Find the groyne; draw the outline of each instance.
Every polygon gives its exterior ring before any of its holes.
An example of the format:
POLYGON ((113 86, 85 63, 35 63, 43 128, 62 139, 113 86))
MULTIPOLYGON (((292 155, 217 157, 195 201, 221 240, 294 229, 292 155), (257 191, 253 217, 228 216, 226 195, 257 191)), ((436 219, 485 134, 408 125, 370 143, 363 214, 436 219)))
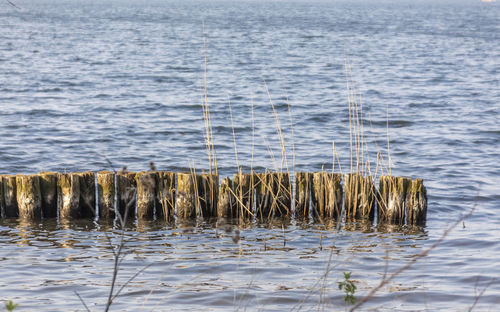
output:
POLYGON ((101 219, 112 220, 118 216, 145 220, 156 219, 164 220, 206 218, 226 218, 255 219, 265 221, 274 218, 288 218, 324 220, 369 220, 394 224, 425 225, 427 212, 427 193, 422 179, 412 179, 407 177, 379 176, 377 187, 374 177, 355 173, 343 174, 327 172, 297 172, 293 178, 288 172, 237 173, 232 177, 224 177, 221 182, 218 174, 187 172, 178 173, 162 171, 122 172, 98 171, 71 173, 42 172, 30 175, 0 175, 0 205, 2 217, 7 218, 40 219, 46 218, 73 219, 101 219))

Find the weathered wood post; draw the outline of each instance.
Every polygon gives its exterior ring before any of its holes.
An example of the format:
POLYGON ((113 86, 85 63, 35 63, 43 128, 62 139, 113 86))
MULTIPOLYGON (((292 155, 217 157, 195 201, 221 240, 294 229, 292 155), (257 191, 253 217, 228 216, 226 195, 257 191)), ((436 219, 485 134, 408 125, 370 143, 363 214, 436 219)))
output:
POLYGON ((320 220, 324 218, 326 209, 326 194, 325 177, 324 179, 325 172, 313 172, 312 175, 311 204, 313 217, 320 220))
POLYGON ((83 218, 93 219, 96 215, 96 194, 95 173, 90 171, 86 172, 75 173, 80 176, 80 213, 80 217, 83 218))
POLYGON ((255 189, 256 195, 256 217, 261 221, 266 220, 271 217, 272 195, 273 191, 272 184, 273 180, 271 174, 266 172, 267 173, 256 173, 256 185, 255 189))
POLYGON ((198 188, 198 202, 200 209, 201 215, 205 218, 217 217, 217 204, 219 189, 219 178, 218 174, 202 174, 197 176, 198 188))
POLYGON ((196 209, 197 195, 194 193, 197 192, 196 186, 197 184, 197 179, 196 174, 187 172, 188 173, 177 173, 177 188, 176 195, 177 217, 187 219, 192 219, 196 217, 196 209))
POLYGON ((5 216, 5 203, 4 199, 3 182, 3 178, 1 174, 0 177, 0 215, 3 219, 5 216))
POLYGON ((127 220, 135 217, 136 210, 137 194, 137 187, 136 183, 135 178, 136 173, 132 172, 118 172, 116 176, 117 190, 117 202, 118 212, 125 222, 127 220))
POLYGON ((379 181, 379 187, 377 203, 378 207, 378 218, 379 222, 386 222, 400 224, 404 224, 406 195, 408 188, 411 183, 411 179, 404 177, 380 176, 379 181))
POLYGON ((414 179, 408 189, 406 196, 406 224, 411 225, 424 225, 426 221, 427 207, 427 192, 422 179, 414 179))
POLYGON ((255 178, 253 174, 248 174, 240 172, 235 174, 234 173, 233 182, 234 180, 233 187, 236 198, 236 216, 243 219, 247 219, 253 215, 254 197, 254 183, 255 178))
POLYGON ((367 219, 373 221, 375 212, 376 192, 372 177, 370 176, 363 176, 358 173, 345 174, 345 202, 346 216, 348 220, 359 219, 367 219))
POLYGON ((115 218, 115 180, 115 173, 108 171, 99 171, 97 174, 97 183, 98 199, 99 213, 99 217, 104 219, 111 220, 115 218))
POLYGON ((236 199, 234 196, 233 185, 232 181, 229 177, 225 177, 227 178, 222 179, 219 192, 219 196, 217 204, 217 216, 221 218, 233 218, 237 216, 236 207, 236 199))
POLYGON ((57 182, 58 186, 58 206, 60 219, 66 219, 81 218, 80 201, 80 185, 81 177, 77 174, 72 173, 68 174, 58 174, 57 182))
POLYGON ((58 174, 55 172, 41 172, 39 175, 40 185, 40 189, 42 200, 42 214, 44 218, 57 218, 57 178, 58 174))
POLYGON ((326 173, 325 178, 326 196, 325 213, 325 217, 332 219, 337 219, 341 217, 342 208, 343 202, 343 190, 341 182, 342 180, 342 174, 330 173, 326 173))
POLYGON ((305 172, 296 172, 296 183, 295 206, 295 216, 300 219, 305 219, 309 218, 310 210, 311 188, 311 180, 312 176, 311 173, 305 172))
POLYGON ((40 190, 40 181, 38 175, 16 175, 17 199, 19 211, 19 217, 23 219, 41 219, 41 214, 42 200, 40 190))
POLYGON ((173 220, 175 212, 175 172, 167 172, 161 171, 158 172, 157 201, 156 209, 157 217, 166 221, 170 221, 173 220))
POLYGON ((155 171, 149 171, 147 172, 138 172, 135 177, 137 186, 137 216, 139 220, 146 219, 153 219, 155 206, 156 201, 157 197, 156 191, 158 182, 158 173, 155 171))
POLYGON ((4 208, 5 216, 8 218, 15 218, 19 216, 19 211, 18 207, 17 200, 16 176, 12 175, 2 175, 3 186, 3 190, 4 208))
POLYGON ((342 176, 340 174, 325 172, 314 172, 312 175, 312 191, 311 193, 313 213, 314 218, 325 221, 328 219, 335 219, 340 217, 342 209, 343 197, 342 199, 343 192, 341 182, 342 176))
POLYGON ((273 211, 272 215, 275 217, 289 217, 291 214, 291 202, 292 194, 291 183, 289 173, 285 172, 278 172, 272 174, 273 203, 273 211))

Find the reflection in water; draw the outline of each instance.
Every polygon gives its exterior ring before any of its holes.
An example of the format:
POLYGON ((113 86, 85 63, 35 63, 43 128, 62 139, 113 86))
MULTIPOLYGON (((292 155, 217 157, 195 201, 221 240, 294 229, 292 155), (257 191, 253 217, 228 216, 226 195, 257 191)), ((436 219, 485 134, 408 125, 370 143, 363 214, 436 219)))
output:
POLYGON ((362 219, 358 220, 354 219, 351 219, 346 222, 345 227, 344 227, 346 231, 359 231, 363 233, 370 233, 374 231, 373 226, 373 222, 367 219, 362 219))
MULTIPOLYGON (((116 223, 70 220, 59 223, 55 220, 45 220, 40 223, 25 221, 0 221, 3 235, 16 237, 3 242, 3 248, 10 249, 9 241, 14 246, 30 247, 31 252, 40 255, 51 253, 54 261, 35 260, 32 265, 44 267, 49 265, 61 273, 61 279, 68 285, 93 289, 101 298, 107 293, 114 256, 113 251, 123 242, 124 261, 120 263, 119 282, 124 283, 142 269, 147 268, 128 286, 122 301, 129 302, 127 298, 147 296, 153 287, 158 297, 150 294, 152 302, 162 299, 161 294, 169 294, 173 300, 184 300, 193 293, 231 292, 230 298, 237 289, 251 289, 252 293, 248 296, 240 296, 253 302, 254 298, 270 291, 297 292, 303 295, 324 269, 330 256, 336 270, 367 270, 373 266, 383 267, 385 254, 389 251, 391 264, 404 263, 404 256, 412 256, 417 238, 422 244, 422 231, 417 228, 405 229, 392 227, 393 231, 375 231, 369 222, 358 221, 349 223, 343 228, 337 229, 337 223, 307 223, 290 220, 274 220, 268 223, 247 222, 241 225, 237 219, 214 221, 177 220, 173 222, 136 220, 122 231, 116 223), (364 258, 376 260, 373 264, 364 262, 364 258), (40 245, 41 241, 51 243, 46 245, 40 245), (268 285, 273 285, 271 291, 268 285)), ((289 298, 285 293, 277 297, 289 298)))

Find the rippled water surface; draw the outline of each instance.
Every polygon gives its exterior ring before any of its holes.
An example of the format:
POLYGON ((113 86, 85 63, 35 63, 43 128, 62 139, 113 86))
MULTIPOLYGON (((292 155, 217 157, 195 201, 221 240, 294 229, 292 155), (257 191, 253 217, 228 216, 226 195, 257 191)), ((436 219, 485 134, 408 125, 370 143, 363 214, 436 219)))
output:
MULTIPOLYGON (((238 165, 246 169, 280 168, 282 156, 271 101, 276 109, 287 148, 287 161, 290 171, 332 169, 332 142, 340 156, 334 170, 350 171, 349 118, 345 63, 351 63, 347 73, 363 107, 364 128, 372 171, 377 169, 377 152, 387 161, 387 116, 393 175, 423 178, 429 194, 428 222, 425 228, 380 227, 368 224, 346 225, 302 224, 292 220, 269 224, 219 225, 199 220, 197 224, 151 222, 130 224, 125 231, 127 257, 120 266, 119 285, 144 268, 115 301, 112 310, 180 311, 185 310, 343 310, 347 308, 337 284, 348 271, 358 287, 356 297, 361 298, 380 282, 386 269, 391 274, 438 241, 444 230, 475 206, 475 212, 460 224, 431 253, 386 285, 361 310, 464 310, 496 311, 500 305, 500 164, 500 86, 500 10, 497 2, 465 1, 366 1, 84 1, 18 1, 19 9, 0 1, 0 172, 9 174, 113 169, 146 170, 151 160, 162 170, 208 169, 202 106, 206 60, 206 91, 210 107, 220 175, 234 174, 238 165), (235 139, 231 127, 230 106, 233 118, 235 139)), ((14 300, 22 311, 85 311, 77 292, 92 311, 104 309, 113 269, 113 253, 110 244, 117 245, 121 236, 114 226, 90 221, 73 222, 0 220, 0 300, 14 300)))

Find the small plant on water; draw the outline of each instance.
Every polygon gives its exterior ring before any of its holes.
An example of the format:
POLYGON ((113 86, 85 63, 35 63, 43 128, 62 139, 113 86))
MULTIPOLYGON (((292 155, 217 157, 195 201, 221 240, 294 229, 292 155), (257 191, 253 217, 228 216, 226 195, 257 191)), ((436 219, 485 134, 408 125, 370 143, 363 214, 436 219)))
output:
POLYGON ((357 288, 353 281, 350 279, 351 275, 352 272, 343 272, 344 276, 344 280, 342 282, 338 282, 338 286, 339 290, 344 290, 345 293, 344 300, 347 303, 353 304, 356 302, 356 298, 354 296, 355 293, 357 288))
POLYGON ((12 311, 18 307, 18 304, 16 304, 11 300, 9 300, 6 304, 5 302, 5 307, 7 310, 8 311, 12 311))

